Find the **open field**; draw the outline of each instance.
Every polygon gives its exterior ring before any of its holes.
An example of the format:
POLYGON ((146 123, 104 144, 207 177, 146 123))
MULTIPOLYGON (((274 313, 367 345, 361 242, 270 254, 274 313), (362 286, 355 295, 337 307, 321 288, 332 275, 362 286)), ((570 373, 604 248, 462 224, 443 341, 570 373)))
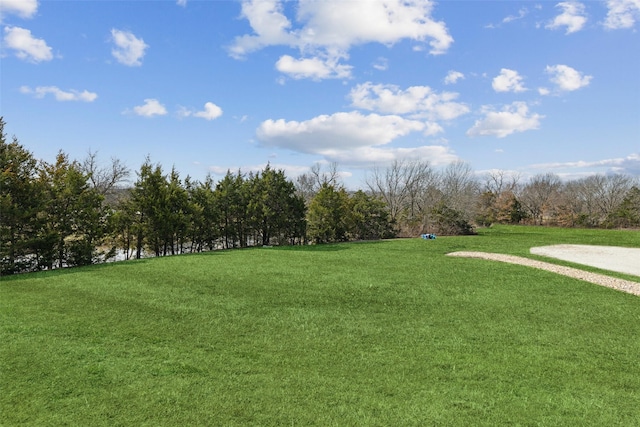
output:
POLYGON ((321 426, 478 425, 640 425, 640 297, 541 270, 478 259, 447 257, 451 251, 497 252, 538 259, 634 281, 640 278, 532 255, 528 248, 556 244, 580 244, 640 247, 640 232, 502 226, 482 230, 478 236, 399 240, 319 246, 237 250, 152 259, 1 278, 0 297, 0 425, 150 425, 317 425, 321 426))

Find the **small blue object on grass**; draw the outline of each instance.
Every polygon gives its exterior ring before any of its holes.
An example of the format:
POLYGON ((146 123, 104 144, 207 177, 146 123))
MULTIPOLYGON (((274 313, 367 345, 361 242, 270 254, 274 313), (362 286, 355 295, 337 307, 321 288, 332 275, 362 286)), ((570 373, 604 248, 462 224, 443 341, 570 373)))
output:
POLYGON ((422 239, 430 240, 435 239, 436 239, 436 235, 434 234, 423 234, 421 235, 422 239))

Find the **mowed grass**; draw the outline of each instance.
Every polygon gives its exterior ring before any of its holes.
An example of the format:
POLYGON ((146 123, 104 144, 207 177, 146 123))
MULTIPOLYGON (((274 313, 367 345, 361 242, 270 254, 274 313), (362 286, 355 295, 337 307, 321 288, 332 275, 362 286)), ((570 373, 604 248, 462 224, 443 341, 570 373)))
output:
MULTIPOLYGON (((260 248, 153 259, 2 278, 0 290, 0 425, 183 426, 293 425, 298 426, 561 425, 640 426, 640 297, 546 272, 490 261, 446 257, 448 251, 479 250, 528 256, 529 247, 563 242, 640 247, 639 231, 571 230, 504 226, 482 230, 479 236, 439 238, 431 241, 415 239, 305 247, 260 248)), ((638 277, 615 275, 638 281, 638 277)))

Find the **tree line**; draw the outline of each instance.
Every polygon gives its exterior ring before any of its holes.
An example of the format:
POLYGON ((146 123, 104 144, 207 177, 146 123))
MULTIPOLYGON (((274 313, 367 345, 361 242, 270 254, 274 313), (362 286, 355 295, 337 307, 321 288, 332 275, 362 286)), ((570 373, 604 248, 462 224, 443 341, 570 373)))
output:
POLYGON ((440 171, 424 161, 397 161, 384 168, 375 168, 367 174, 364 190, 347 191, 341 180, 337 165, 332 164, 325 170, 319 165, 292 181, 269 165, 257 173, 229 172, 217 183, 209 176, 202 182, 187 177, 183 179, 175 168, 168 172, 147 158, 135 174, 135 182, 125 185, 132 173, 118 158, 104 166, 92 151, 81 161, 71 160, 61 151, 53 164, 38 160, 14 138, 9 142, 4 133, 4 120, 0 119, 0 275, 91 264, 119 257, 125 259, 254 246, 287 245, 416 236, 425 232, 441 234, 473 234, 475 227, 499 223, 551 225, 578 227, 640 227, 640 193, 637 180, 625 175, 596 175, 564 183, 554 174, 538 175, 521 184, 516 176, 498 170, 480 178, 465 162, 455 162, 440 171))
POLYGON ((566 181, 552 173, 539 174, 522 181, 518 175, 499 170, 477 175, 466 162, 455 162, 440 170, 433 168, 428 162, 416 161, 396 161, 386 168, 373 170, 367 177, 366 184, 371 195, 382 198, 395 225, 398 236, 414 236, 426 231, 444 234, 471 234, 475 227, 500 223, 593 228, 640 228, 640 184, 638 178, 623 174, 598 174, 566 181))
POLYGON ((310 186, 315 195, 308 200, 294 182, 287 178, 283 170, 275 170, 268 165, 258 173, 229 172, 216 184, 209 175, 203 182, 181 177, 175 168, 167 172, 147 158, 136 174, 136 180, 131 186, 121 186, 132 173, 116 158, 108 166, 101 166, 96 153, 91 153, 82 161, 71 160, 61 151, 53 164, 38 160, 14 138, 8 142, 4 130, 4 121, 0 118, 0 274, 6 274, 92 264, 112 259, 117 255, 125 259, 261 245, 277 245, 333 242, 354 239, 372 239, 393 236, 393 230, 382 202, 362 192, 348 193, 342 185, 323 176, 310 186))

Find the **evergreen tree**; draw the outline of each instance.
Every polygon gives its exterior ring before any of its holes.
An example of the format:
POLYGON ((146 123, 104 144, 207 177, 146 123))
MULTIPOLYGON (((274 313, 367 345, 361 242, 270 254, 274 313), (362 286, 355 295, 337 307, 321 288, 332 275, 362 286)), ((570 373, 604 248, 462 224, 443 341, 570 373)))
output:
POLYGON ((197 250, 199 251, 203 249, 212 250, 216 248, 218 239, 220 238, 219 220, 220 214, 216 201, 214 193, 214 185, 212 177, 208 175, 204 182, 197 185, 191 194, 191 200, 193 207, 193 232, 194 240, 197 244, 197 250))
POLYGON ((244 175, 239 171, 235 175, 228 171, 223 180, 218 183, 215 190, 215 196, 216 204, 219 209, 220 217, 219 215, 221 233, 224 238, 224 244, 225 248, 238 247, 236 246, 245 247, 247 244, 248 226, 248 192, 245 183, 244 175))
POLYGON ((300 207, 305 205, 302 196, 297 195, 294 183, 288 180, 282 170, 273 170, 268 164, 262 173, 254 175, 250 181, 250 194, 249 209, 252 222, 256 232, 259 236, 260 242, 264 245, 270 245, 273 237, 279 244, 295 240, 299 235, 300 222, 304 217, 304 210, 300 207))
POLYGON ((97 255, 96 246, 100 244, 106 232, 107 224, 107 215, 102 209, 103 197, 94 189, 89 186, 87 176, 83 174, 78 163, 69 161, 68 156, 61 151, 57 156, 55 164, 43 164, 40 169, 40 185, 44 188, 45 208, 42 214, 45 220, 43 228, 40 233, 40 240, 42 245, 44 266, 48 268, 90 264, 95 260, 97 255))
POLYGON ((37 257, 33 256, 40 225, 38 214, 43 211, 44 207, 43 193, 37 181, 37 162, 31 153, 19 144, 18 140, 14 137, 12 142, 7 142, 4 130, 4 120, 0 116, 0 275, 10 274, 35 269, 37 262, 37 257))
POLYGON ((331 184, 323 183, 319 191, 310 203, 307 215, 308 229, 308 236, 314 243, 328 243, 348 240, 348 236, 349 226, 351 222, 349 203, 349 198, 344 188, 335 189, 331 184))
POLYGON ((634 185, 627 193, 620 205, 614 211, 610 213, 605 224, 607 227, 634 228, 640 227, 640 188, 634 185))
POLYGON ((191 222, 191 209, 189 203, 188 191, 183 187, 177 171, 173 167, 169 180, 167 190, 167 200, 166 212, 167 234, 164 239, 164 255, 166 255, 169 249, 172 255, 176 253, 183 253, 185 241, 191 222))
POLYGON ((136 234, 136 259, 141 258, 145 245, 157 256, 162 255, 166 236, 169 234, 169 228, 167 210, 168 183, 160 165, 153 166, 149 158, 147 158, 138 172, 138 178, 131 191, 130 212, 133 217, 133 228, 136 234))
POLYGON ((354 239, 369 240, 392 237, 394 233, 387 209, 383 201, 377 198, 370 196, 360 190, 351 196, 350 202, 351 216, 352 221, 351 226, 351 234, 354 239))

